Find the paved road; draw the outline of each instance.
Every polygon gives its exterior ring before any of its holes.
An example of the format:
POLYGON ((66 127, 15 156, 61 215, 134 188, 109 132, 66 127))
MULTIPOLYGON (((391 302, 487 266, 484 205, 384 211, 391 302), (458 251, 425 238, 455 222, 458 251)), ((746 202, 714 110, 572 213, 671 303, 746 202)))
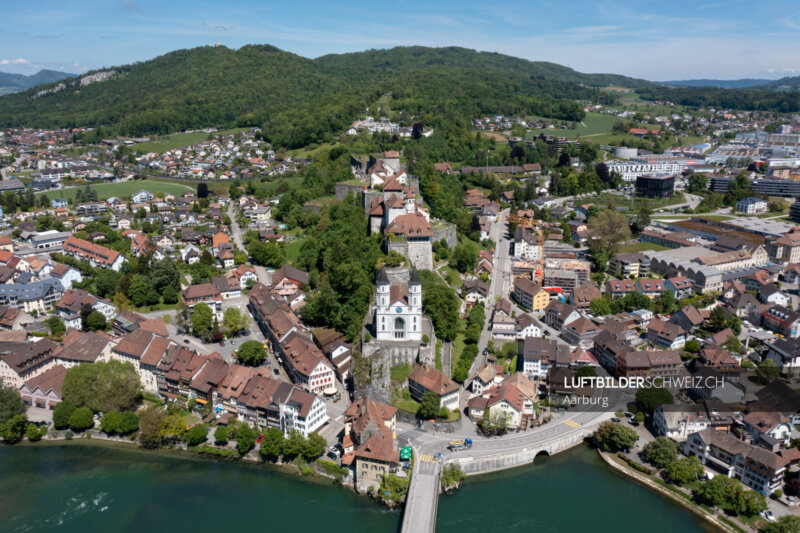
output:
POLYGON ((509 212, 508 208, 499 213, 498 219, 492 225, 490 238, 496 243, 493 272, 491 278, 487 303, 485 307, 485 321, 478 345, 479 352, 472 365, 469 375, 473 376, 482 367, 486 360, 483 352, 491 339, 491 334, 490 330, 492 311, 497 300, 507 295, 507 291, 511 283, 510 241, 506 233, 506 226, 509 212))
POLYGON ((442 360, 442 371, 447 377, 452 377, 452 343, 450 342, 443 343, 441 356, 442 360))
MULTIPOLYGON (((231 232, 233 240, 236 246, 244 252, 246 248, 243 242, 243 233, 241 227, 237 224, 236 215, 234 207, 235 202, 232 199, 228 204, 227 213, 231 221, 231 232)), ((260 282, 266 285, 271 285, 272 279, 272 273, 262 266, 254 265, 257 277, 260 282)))

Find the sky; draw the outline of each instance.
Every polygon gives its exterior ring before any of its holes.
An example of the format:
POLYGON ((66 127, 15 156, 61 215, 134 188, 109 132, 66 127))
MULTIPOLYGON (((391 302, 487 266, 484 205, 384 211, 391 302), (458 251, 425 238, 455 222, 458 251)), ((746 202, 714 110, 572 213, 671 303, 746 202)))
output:
POLYGON ((74 73, 149 59, 173 50, 220 43, 233 49, 248 44, 270 44, 308 58, 329 54, 408 45, 457 46, 561 64, 586 73, 613 73, 659 81, 696 78, 777 78, 800 74, 800 3, 796 0, 660 1, 606 0, 483 0, 303 1, 241 0, 80 0, 76 2, 47 0, 27 1, 1 0, 0 5, 0 71, 30 74, 44 68, 74 73))

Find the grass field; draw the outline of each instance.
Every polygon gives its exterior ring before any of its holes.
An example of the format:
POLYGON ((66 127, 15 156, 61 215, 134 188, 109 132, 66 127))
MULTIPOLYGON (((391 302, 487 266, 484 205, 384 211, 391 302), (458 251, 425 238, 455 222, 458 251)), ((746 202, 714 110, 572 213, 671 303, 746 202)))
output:
POLYGON ((298 256, 303 243, 305 239, 303 238, 299 238, 290 242, 285 245, 284 250, 286 256, 289 262, 293 264, 296 260, 298 256))
MULTIPOLYGON (((169 183, 150 180, 136 180, 116 183, 103 183, 90 185, 91 188, 97 191, 99 201, 114 196, 127 197, 143 189, 155 193, 161 192, 179 195, 187 192, 193 192, 195 188, 176 183, 169 183)), ((43 191, 35 194, 38 196, 45 194, 51 199, 61 197, 74 200, 78 190, 82 190, 86 186, 79 186, 67 189, 43 191)))
POLYGON ((155 152, 160 154, 173 149, 190 146, 196 144, 206 141, 210 135, 225 135, 245 130, 247 128, 235 128, 237 129, 224 130, 213 133, 200 132, 181 133, 158 137, 150 138, 154 140, 134 145, 133 148, 136 152, 145 153, 155 152))
POLYGON ((619 250, 620 253, 634 253, 648 250, 657 251, 661 251, 669 249, 663 246, 652 243, 644 242, 639 243, 635 243, 622 245, 619 250))
MULTIPOLYGON (((643 206, 646 206, 653 210, 659 209, 668 206, 684 203, 685 199, 682 193, 676 192, 671 198, 659 199, 635 198, 633 202, 633 209, 634 211, 643 206)), ((590 202, 600 206, 607 206, 611 204, 617 208, 631 209, 631 198, 620 195, 605 193, 590 197, 590 202)))
POLYGON ((614 124, 621 119, 613 115, 594 113, 588 113, 582 122, 577 124, 576 129, 537 129, 529 130, 526 134, 526 139, 530 139, 541 134, 559 136, 557 137, 575 138, 580 135, 581 137, 594 136, 611 133, 614 124))

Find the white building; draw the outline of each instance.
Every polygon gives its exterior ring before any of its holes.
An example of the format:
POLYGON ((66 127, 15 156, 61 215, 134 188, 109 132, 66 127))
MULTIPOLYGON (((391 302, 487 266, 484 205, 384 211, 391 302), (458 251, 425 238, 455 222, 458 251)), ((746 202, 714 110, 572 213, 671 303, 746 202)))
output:
POLYGON ((412 272, 408 284, 402 282, 390 283, 384 268, 379 271, 377 278, 377 291, 375 312, 374 316, 375 336, 378 341, 404 340, 421 341, 422 337, 422 303, 421 282, 415 268, 412 272))
POLYGON ((610 173, 617 172, 624 181, 633 182, 638 176, 645 175, 675 175, 680 173, 686 165, 680 163, 668 161, 661 161, 657 162, 640 163, 632 162, 614 162, 607 165, 610 173))
POLYGON ((736 203, 736 211, 739 212, 749 214, 765 213, 768 209, 768 205, 766 201, 762 199, 753 197, 748 197, 741 200, 736 203))
POLYGON ((329 419, 327 412, 325 403, 318 397, 305 391, 295 388, 291 393, 288 399, 280 407, 280 414, 282 429, 286 435, 293 430, 297 431, 305 437, 321 428, 329 419))

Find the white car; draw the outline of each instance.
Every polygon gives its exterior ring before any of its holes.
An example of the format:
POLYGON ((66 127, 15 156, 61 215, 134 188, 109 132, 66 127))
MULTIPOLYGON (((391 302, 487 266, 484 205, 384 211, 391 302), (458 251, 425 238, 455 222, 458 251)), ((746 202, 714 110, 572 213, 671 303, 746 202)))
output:
POLYGON ((774 515, 771 510, 767 510, 765 513, 765 517, 768 521, 773 522, 777 521, 774 515))

